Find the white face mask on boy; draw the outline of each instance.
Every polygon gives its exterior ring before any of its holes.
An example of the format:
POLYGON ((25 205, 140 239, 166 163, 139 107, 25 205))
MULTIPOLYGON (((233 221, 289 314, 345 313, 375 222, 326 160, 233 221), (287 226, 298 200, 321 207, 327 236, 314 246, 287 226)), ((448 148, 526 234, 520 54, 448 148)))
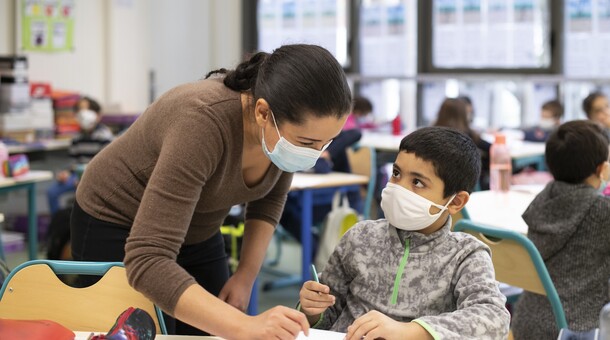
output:
POLYGON ((381 207, 389 223, 399 229, 410 231, 416 231, 424 229, 434 223, 447 208, 450 202, 455 198, 455 194, 451 197, 445 205, 440 205, 430 201, 423 197, 397 184, 387 182, 387 186, 383 189, 382 194, 381 207), (435 214, 430 214, 430 206, 435 206, 441 210, 435 214))

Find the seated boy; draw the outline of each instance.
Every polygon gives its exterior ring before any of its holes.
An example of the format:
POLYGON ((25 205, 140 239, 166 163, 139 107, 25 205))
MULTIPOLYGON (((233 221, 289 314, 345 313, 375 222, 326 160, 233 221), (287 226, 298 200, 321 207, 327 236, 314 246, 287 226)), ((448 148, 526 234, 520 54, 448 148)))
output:
POLYGON ((300 307, 313 327, 348 333, 346 339, 507 339, 510 316, 505 307, 505 297, 500 293, 495 277, 489 249, 470 235, 451 232, 451 215, 461 210, 469 199, 469 194, 478 180, 481 167, 481 158, 477 148, 471 138, 455 130, 442 127, 426 127, 409 134, 402 140, 391 178, 382 194, 381 206, 387 219, 360 222, 350 229, 342 238, 321 275, 321 283, 307 280, 300 292, 300 307))
MULTIPOLYGON (((561 300, 569 328, 574 331, 586 331, 599 327, 599 314, 604 304, 609 303, 610 253, 610 199, 600 195, 598 190, 605 188, 609 173, 609 141, 601 126, 590 121, 570 121, 560 126, 547 141, 545 155, 548 168, 554 178, 530 204, 522 216, 528 226, 528 236, 539 250, 561 300)), ((525 292, 516 303, 512 328, 515 339, 556 339, 559 334, 550 304, 545 296, 525 292)))

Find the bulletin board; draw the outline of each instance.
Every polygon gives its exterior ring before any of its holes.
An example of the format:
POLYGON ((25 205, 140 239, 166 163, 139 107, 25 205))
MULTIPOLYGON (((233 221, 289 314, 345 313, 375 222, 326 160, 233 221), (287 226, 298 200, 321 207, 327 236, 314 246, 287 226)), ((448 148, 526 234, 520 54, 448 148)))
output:
POLYGON ((56 52, 69 51, 73 50, 74 34, 74 0, 23 0, 19 2, 20 29, 21 33, 21 47, 23 51, 56 52))
POLYGON ((432 72, 488 72, 551 73, 556 71, 556 60, 553 60, 554 54, 553 34, 557 20, 551 8, 552 0, 434 0, 424 3, 422 14, 423 22, 420 27, 425 33, 426 39, 423 71, 432 72))
POLYGON ((258 34, 258 50, 270 52, 284 44, 301 43, 315 44, 326 48, 338 61, 344 67, 348 67, 350 63, 348 51, 349 27, 349 4, 347 0, 259 0, 257 12, 258 34))

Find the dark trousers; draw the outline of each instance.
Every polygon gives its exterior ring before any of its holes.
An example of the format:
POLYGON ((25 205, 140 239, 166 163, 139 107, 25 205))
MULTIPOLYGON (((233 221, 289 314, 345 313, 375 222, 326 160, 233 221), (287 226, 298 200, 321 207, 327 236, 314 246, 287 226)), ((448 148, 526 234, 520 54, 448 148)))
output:
MULTIPOLYGON (((123 261, 125 254, 125 243, 130 231, 128 227, 100 220, 88 215, 75 201, 71 219, 71 237, 72 253, 74 260, 83 261, 123 261)), ((182 246, 178 255, 177 263, 196 279, 198 283, 210 293, 218 296, 229 276, 227 261, 222 234, 219 232, 207 240, 196 244, 182 246)), ((164 314, 165 323, 169 334, 190 335, 206 335, 206 333, 189 325, 164 314)), ((81 285, 88 286, 100 278, 85 278, 81 279, 81 285)))

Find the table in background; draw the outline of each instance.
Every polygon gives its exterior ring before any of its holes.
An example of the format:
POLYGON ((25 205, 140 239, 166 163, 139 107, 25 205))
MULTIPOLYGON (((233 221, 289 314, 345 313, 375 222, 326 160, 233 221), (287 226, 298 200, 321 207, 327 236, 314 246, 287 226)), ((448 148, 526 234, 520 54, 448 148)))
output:
MULTIPOLYGON (((546 170, 544 157, 545 149, 545 143, 523 141, 519 140, 510 140, 508 144, 514 168, 522 168, 529 165, 534 165, 537 170, 546 170)), ((359 141, 359 145, 373 148, 379 152, 389 152, 398 153, 401 141, 407 132, 403 135, 393 135, 390 133, 381 133, 377 132, 363 131, 362 139, 359 141)))
POLYGON ((295 173, 290 189, 290 191, 298 193, 299 195, 302 208, 301 221, 302 270, 301 277, 301 282, 308 280, 310 276, 309 271, 312 261, 312 234, 311 229, 312 225, 313 205, 313 195, 316 190, 333 188, 332 189, 349 191, 354 190, 359 192, 360 186, 369 182, 369 178, 365 176, 347 173, 332 172, 327 174, 317 174, 295 173))
POLYGON ((0 194, 21 189, 26 189, 28 193, 28 251, 29 259, 33 260, 37 258, 38 246, 38 228, 37 219, 36 196, 36 183, 51 180, 53 179, 53 173, 50 171, 35 171, 33 170, 23 175, 16 178, 4 178, 0 179, 0 194))
POLYGON ((51 139, 49 140, 42 140, 29 143, 7 144, 7 148, 10 154, 29 153, 34 152, 45 151, 64 150, 69 148, 71 144, 71 139, 51 139))
POLYGON ((396 135, 389 133, 372 132, 364 130, 362 136, 362 137, 358 143, 360 146, 373 148, 377 151, 387 152, 391 152, 395 153, 399 151, 400 143, 406 134, 396 135))
POLYGON ((516 231, 522 234, 527 234, 528 229, 527 225, 521 216, 535 197, 545 187, 542 185, 522 185, 518 186, 512 186, 510 191, 504 192, 488 191, 490 190, 475 192, 471 193, 470 198, 465 208, 467 215, 472 221, 494 227, 516 231))

